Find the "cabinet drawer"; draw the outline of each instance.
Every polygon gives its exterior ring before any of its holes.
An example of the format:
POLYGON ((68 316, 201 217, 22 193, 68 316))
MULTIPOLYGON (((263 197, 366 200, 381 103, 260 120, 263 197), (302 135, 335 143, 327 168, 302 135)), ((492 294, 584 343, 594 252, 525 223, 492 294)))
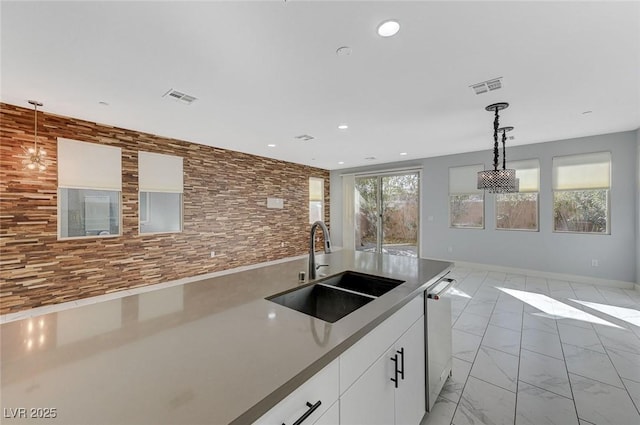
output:
POLYGON ((267 425, 282 424, 291 425, 313 408, 319 401, 320 405, 305 419, 303 423, 311 425, 321 417, 336 401, 339 395, 339 382, 338 377, 339 373, 338 358, 320 371, 283 400, 258 419, 254 424, 267 425), (307 405, 308 402, 311 406, 307 405))
POLYGON ((356 380, 360 376, 410 327, 418 318, 424 314, 424 299, 422 293, 384 321, 340 356, 340 394, 344 393, 356 380))

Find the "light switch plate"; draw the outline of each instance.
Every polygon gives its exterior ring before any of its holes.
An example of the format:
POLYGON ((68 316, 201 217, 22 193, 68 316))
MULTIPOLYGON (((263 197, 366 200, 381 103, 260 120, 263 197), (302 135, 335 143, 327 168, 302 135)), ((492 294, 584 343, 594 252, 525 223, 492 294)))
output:
POLYGON ((281 198, 267 198, 267 208, 283 209, 284 204, 284 200, 281 198))

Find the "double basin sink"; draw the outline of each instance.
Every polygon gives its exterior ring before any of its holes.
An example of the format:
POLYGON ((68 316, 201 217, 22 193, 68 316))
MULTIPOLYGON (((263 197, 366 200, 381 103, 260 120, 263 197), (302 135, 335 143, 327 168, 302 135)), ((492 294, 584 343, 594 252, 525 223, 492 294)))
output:
POLYGON ((319 280, 311 284, 266 298, 268 300, 327 322, 333 323, 403 283, 404 281, 349 271, 319 280))

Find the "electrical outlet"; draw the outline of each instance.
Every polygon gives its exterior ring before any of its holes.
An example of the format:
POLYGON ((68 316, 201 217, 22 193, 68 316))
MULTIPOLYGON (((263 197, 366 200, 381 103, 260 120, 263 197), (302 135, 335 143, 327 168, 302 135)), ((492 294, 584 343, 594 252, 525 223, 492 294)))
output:
POLYGON ((210 253, 210 258, 214 258, 216 254, 215 251, 212 250, 210 253))
POLYGON ((281 242, 280 246, 283 247, 285 247, 285 242, 281 242))
POLYGON ((591 262, 591 266, 594 267, 599 267, 599 261, 596 259, 592 259, 591 262))
POLYGON ((451 253, 453 252, 453 247, 451 246, 450 245, 447 249, 448 252, 451 253))

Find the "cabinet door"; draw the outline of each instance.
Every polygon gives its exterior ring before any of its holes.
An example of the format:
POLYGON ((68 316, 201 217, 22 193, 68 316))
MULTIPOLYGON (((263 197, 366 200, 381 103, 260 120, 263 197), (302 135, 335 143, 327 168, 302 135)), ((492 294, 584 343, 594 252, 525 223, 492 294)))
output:
POLYGON ((424 315, 413 324, 405 334, 395 343, 396 351, 403 349, 404 355, 404 380, 400 380, 398 387, 395 391, 395 425, 412 425, 419 424, 426 411, 425 404, 425 352, 424 315))
POLYGON ((395 368, 391 359, 396 349, 385 352, 340 398, 340 423, 350 425, 389 425, 394 423, 394 385, 390 379, 393 375, 395 368))
POLYGON ((292 424, 311 410, 312 411, 305 420, 304 424, 312 424, 321 417, 338 398, 339 384, 339 373, 338 360, 336 359, 324 368, 271 409, 255 422, 254 425, 292 424), (314 407, 319 402, 321 403, 314 407))

